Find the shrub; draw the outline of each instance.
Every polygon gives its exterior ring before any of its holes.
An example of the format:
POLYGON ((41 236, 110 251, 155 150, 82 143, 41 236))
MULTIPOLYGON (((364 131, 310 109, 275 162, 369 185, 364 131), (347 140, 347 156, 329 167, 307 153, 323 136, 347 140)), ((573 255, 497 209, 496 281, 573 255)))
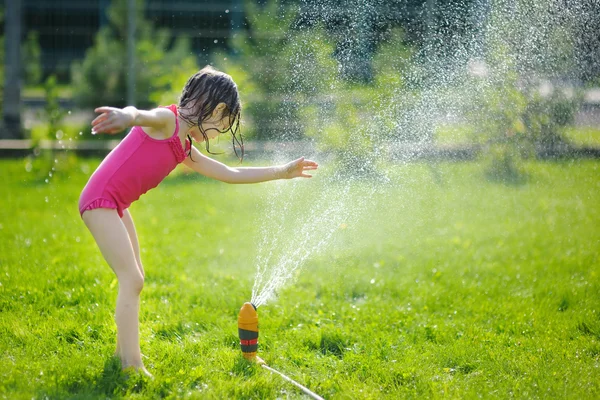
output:
POLYGON ((253 136, 259 139, 292 140, 304 138, 304 127, 300 112, 304 105, 318 101, 330 91, 330 87, 337 73, 337 63, 332 59, 333 48, 322 28, 318 27, 308 30, 295 27, 294 23, 299 11, 291 6, 284 6, 276 0, 271 0, 261 6, 251 2, 246 2, 247 17, 250 25, 249 30, 237 32, 231 39, 232 54, 227 55, 219 53, 213 58, 215 65, 229 73, 238 84, 244 104, 244 114, 250 118, 253 136))
MULTIPOLYGON (((81 106, 88 107, 107 105, 121 107, 126 106, 126 84, 127 64, 126 60, 127 32, 127 15, 126 0, 114 0, 108 10, 109 24, 98 32, 94 46, 87 51, 84 60, 72 64, 72 74, 74 89, 74 96, 81 106)), ((146 108, 155 106, 157 101, 162 100, 163 92, 172 92, 174 88, 173 74, 177 75, 182 71, 188 72, 197 70, 196 58, 191 55, 189 39, 178 37, 170 48, 171 36, 167 29, 155 30, 149 21, 144 19, 142 1, 137 1, 137 26, 135 51, 137 60, 135 70, 136 78, 135 82, 136 86, 135 105, 146 108)), ((181 90, 183 85, 176 89, 181 90)))

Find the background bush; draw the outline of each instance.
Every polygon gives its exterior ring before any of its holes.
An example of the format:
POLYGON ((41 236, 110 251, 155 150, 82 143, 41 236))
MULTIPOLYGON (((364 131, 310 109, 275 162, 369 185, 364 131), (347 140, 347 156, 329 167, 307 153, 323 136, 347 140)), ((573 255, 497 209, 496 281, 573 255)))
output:
MULTIPOLYGON (((74 88, 74 96, 78 104, 84 107, 94 107, 104 105, 120 107, 126 106, 127 86, 127 53, 127 15, 126 0, 114 0, 108 10, 109 24, 101 29, 96 37, 94 46, 87 51, 83 61, 74 63, 72 67, 72 76, 74 88)), ((154 107, 165 92, 180 91, 182 87, 173 87, 180 82, 172 77, 198 69, 196 58, 191 52, 189 40, 185 38, 177 38, 173 41, 167 29, 154 29, 151 23, 144 18, 141 5, 142 1, 138 0, 138 8, 136 38, 136 88, 135 105, 144 108, 154 107)))

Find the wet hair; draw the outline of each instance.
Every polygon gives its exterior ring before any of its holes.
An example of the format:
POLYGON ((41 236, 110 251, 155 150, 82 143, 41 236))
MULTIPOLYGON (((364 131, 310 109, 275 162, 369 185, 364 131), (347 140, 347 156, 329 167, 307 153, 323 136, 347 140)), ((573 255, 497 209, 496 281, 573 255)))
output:
MULTIPOLYGON (((218 104, 222 103, 226 105, 221 118, 229 117, 229 128, 218 132, 223 133, 230 131, 232 135, 232 143, 234 151, 241 163, 244 153, 243 139, 239 130, 241 114, 241 104, 236 84, 230 76, 217 70, 210 66, 206 66, 189 78, 181 93, 178 109, 185 111, 179 115, 190 127, 197 125, 204 138, 207 152, 211 154, 218 154, 210 152, 208 136, 201 123, 210 118, 218 104)), ((190 159, 192 140, 189 134, 188 139, 190 143, 190 159)))

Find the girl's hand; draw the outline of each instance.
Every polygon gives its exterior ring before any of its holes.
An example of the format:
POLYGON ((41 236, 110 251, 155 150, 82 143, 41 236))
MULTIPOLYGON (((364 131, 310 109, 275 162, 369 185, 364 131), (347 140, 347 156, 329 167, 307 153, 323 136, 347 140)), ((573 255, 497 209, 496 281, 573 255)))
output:
POLYGON ((298 159, 288 163, 283 166, 282 175, 281 179, 290 179, 300 177, 307 178, 311 178, 312 176, 304 172, 306 171, 318 169, 318 165, 315 161, 307 160, 303 157, 298 159))
POLYGON ((102 133, 115 134, 122 131, 131 126, 132 126, 135 119, 135 115, 129 107, 124 109, 109 107, 100 107, 95 109, 95 112, 100 113, 92 122, 92 134, 102 133))

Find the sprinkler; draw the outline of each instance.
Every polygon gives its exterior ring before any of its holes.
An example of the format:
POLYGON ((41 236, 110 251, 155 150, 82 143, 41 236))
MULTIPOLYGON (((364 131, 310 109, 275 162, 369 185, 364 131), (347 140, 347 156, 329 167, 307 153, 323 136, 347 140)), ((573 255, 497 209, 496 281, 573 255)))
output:
POLYGON ((264 360, 257 356, 259 328, 258 327, 258 316, 255 305, 249 302, 245 302, 241 308, 238 317, 238 331, 242 354, 249 361, 255 362, 265 369, 280 376, 285 380, 297 387, 305 394, 316 400, 324 400, 323 398, 284 374, 267 365, 264 360))
POLYGON ((252 361, 256 359, 258 344, 258 337, 259 333, 258 324, 258 315, 256 311, 256 307, 250 302, 245 302, 240 310, 238 317, 238 331, 242 353, 246 359, 252 361))

